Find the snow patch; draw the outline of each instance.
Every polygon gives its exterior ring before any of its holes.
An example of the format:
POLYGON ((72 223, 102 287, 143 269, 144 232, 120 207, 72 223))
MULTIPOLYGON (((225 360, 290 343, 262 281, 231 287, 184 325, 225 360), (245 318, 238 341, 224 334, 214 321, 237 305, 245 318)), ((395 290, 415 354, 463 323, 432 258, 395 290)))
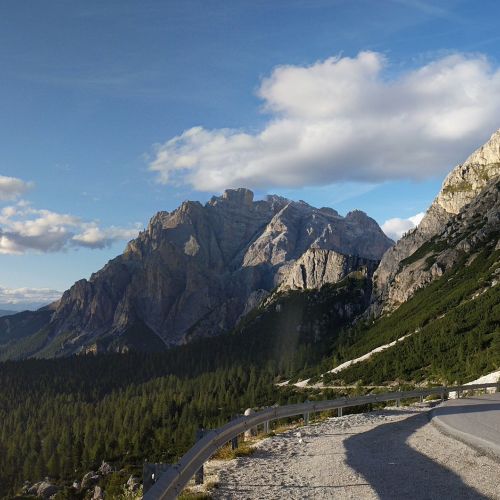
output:
MULTIPOLYGON (((413 333, 411 333, 384 345, 380 346, 376 348, 364 355, 354 359, 345 362, 326 373, 330 373, 335 374, 353 365, 367 360, 377 353, 382 352, 392 347, 398 343, 413 335, 413 333)), ((416 333, 420 330, 418 329, 414 333, 416 333)))
MULTIPOLYGON (((500 370, 497 370, 481 377, 464 385, 482 384, 495 383, 500 382, 500 370)), ((457 399, 457 391, 453 391, 449 393, 449 399, 457 399)), ((497 388, 489 388, 485 391, 495 392, 497 388)))

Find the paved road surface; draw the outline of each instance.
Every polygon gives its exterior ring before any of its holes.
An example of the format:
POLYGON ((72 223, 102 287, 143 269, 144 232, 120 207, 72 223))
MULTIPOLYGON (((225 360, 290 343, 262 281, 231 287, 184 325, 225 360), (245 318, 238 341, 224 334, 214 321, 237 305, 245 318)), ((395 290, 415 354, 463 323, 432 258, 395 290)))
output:
POLYGON ((486 452, 500 457, 500 393, 490 395, 451 400, 434 409, 432 420, 437 426, 450 435, 486 452))

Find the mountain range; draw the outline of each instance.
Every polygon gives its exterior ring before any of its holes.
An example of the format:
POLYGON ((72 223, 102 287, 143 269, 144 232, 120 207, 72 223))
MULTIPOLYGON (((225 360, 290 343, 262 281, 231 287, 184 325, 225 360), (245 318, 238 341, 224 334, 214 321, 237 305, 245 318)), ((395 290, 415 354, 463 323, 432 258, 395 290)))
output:
POLYGON ((206 203, 187 201, 174 211, 157 213, 143 232, 128 244, 124 252, 86 280, 77 281, 57 302, 33 312, 28 311, 0 318, 0 358, 57 357, 77 353, 138 350, 155 351, 232 331, 255 308, 271 302, 273 296, 295 290, 319 290, 326 285, 340 282, 349 276, 361 275, 372 284, 366 291, 371 297, 364 310, 355 313, 378 317, 391 312, 463 260, 464 255, 474 255, 474 249, 486 241, 496 242, 499 224, 498 179, 500 172, 500 130, 490 140, 450 173, 419 226, 405 235, 396 244, 385 235, 375 221, 359 210, 342 217, 332 208, 315 208, 302 201, 296 202, 275 195, 255 202, 249 189, 230 189, 206 203))
POLYGON ((225 190, 222 196, 214 197, 206 204, 188 201, 172 212, 159 212, 151 220, 146 230, 128 244, 124 253, 111 261, 88 280, 80 280, 64 293, 59 301, 39 310, 7 317, 0 320, 0 341, 3 358, 33 356, 52 357, 84 352, 125 351, 129 349, 154 350, 184 343, 194 338, 212 336, 231 330, 241 318, 277 287, 283 289, 320 288, 323 284, 340 280, 352 272, 362 270, 371 276, 383 254, 393 243, 382 231, 376 222, 361 211, 353 211, 343 217, 331 208, 315 208, 302 201, 296 202, 276 196, 269 196, 264 200, 254 202, 252 191, 245 189, 225 190))

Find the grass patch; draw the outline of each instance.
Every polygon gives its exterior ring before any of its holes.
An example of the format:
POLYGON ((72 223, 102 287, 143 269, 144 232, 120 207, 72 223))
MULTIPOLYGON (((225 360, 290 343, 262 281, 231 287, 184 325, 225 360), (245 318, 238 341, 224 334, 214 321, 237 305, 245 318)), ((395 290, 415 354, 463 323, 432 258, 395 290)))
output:
POLYGON ((178 499, 181 500, 208 500, 212 499, 212 495, 208 492, 204 492, 192 491, 191 489, 187 488, 179 495, 178 499))
POLYGON ((212 457, 212 459, 223 460, 232 460, 241 457, 245 457, 250 456, 256 451, 252 446, 255 442, 255 440, 252 441, 240 441, 238 448, 233 450, 230 443, 227 444, 218 450, 212 457))

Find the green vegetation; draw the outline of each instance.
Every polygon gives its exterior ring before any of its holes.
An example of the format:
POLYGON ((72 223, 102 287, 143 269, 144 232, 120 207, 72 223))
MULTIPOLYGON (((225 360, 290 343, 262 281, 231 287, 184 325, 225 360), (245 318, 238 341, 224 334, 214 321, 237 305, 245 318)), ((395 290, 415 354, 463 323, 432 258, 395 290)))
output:
POLYGON ((397 309, 394 313, 375 322, 360 324, 343 335, 338 351, 338 361, 355 358, 379 346, 411 333, 412 335, 389 350, 372 357, 369 361, 350 367, 337 375, 347 383, 379 384, 396 380, 418 383, 427 380, 450 383, 468 381, 500 367, 500 290, 498 286, 490 287, 493 271, 499 267, 500 253, 490 248, 485 248, 468 267, 464 259, 456 268, 425 288, 417 292, 413 298, 397 309))
MULTIPOLYGON (((172 463, 193 444, 196 429, 218 427, 247 408, 339 397, 339 392, 331 389, 296 390, 292 387, 276 387, 279 380, 317 377, 342 361, 354 358, 407 334, 411 336, 387 351, 374 355, 369 361, 355 365, 337 375, 347 383, 357 385, 348 392, 353 395, 364 393, 361 384, 383 385, 397 380, 403 388, 426 382, 465 382, 500 367, 500 286, 491 286, 494 272, 500 266, 500 252, 486 243, 473 260, 464 258, 456 267, 422 290, 393 313, 376 320, 359 321, 352 327, 351 320, 366 308, 369 298, 369 281, 357 276, 319 290, 296 291, 275 295, 272 301, 248 315, 231 334, 195 341, 187 345, 159 353, 135 353, 80 356, 48 360, 42 359, 0 363, 0 498, 14 494, 25 480, 36 481, 48 476, 63 485, 98 467, 103 459, 125 472, 108 478, 101 485, 111 491, 119 490, 122 479, 131 473, 140 475, 143 461, 172 463)), ((152 333, 136 325, 127 335, 139 343, 152 333)))
POLYGON ((462 181, 453 185, 449 185, 443 188, 442 192, 444 193, 442 194, 453 194, 459 192, 465 192, 472 191, 472 184, 466 181, 462 181))
MULTIPOLYGON (((331 397, 331 393, 308 395, 294 392, 291 388, 279 389, 274 385, 278 375, 289 377, 300 369, 313 365, 330 351, 328 345, 348 322, 341 306, 350 301, 354 310, 363 311, 369 294, 364 289, 369 285, 365 280, 347 279, 342 284, 326 287, 324 291, 293 292, 279 296, 270 308, 257 310, 234 333, 200 341, 157 354, 137 353, 78 356, 50 360, 36 359, 0 363, 0 496, 12 495, 26 480, 35 481, 47 476, 58 481, 71 481, 98 467, 103 459, 140 476, 143 461, 172 463, 192 445, 198 427, 211 428, 220 426, 247 408, 298 402, 304 399, 331 397)), ((135 330, 129 334, 139 337, 140 332, 135 330)))
POLYGON ((402 260, 400 264, 400 269, 401 269, 421 259, 429 254, 434 254, 446 249, 448 245, 446 241, 439 240, 435 237, 421 245, 415 252, 408 257, 402 260))

